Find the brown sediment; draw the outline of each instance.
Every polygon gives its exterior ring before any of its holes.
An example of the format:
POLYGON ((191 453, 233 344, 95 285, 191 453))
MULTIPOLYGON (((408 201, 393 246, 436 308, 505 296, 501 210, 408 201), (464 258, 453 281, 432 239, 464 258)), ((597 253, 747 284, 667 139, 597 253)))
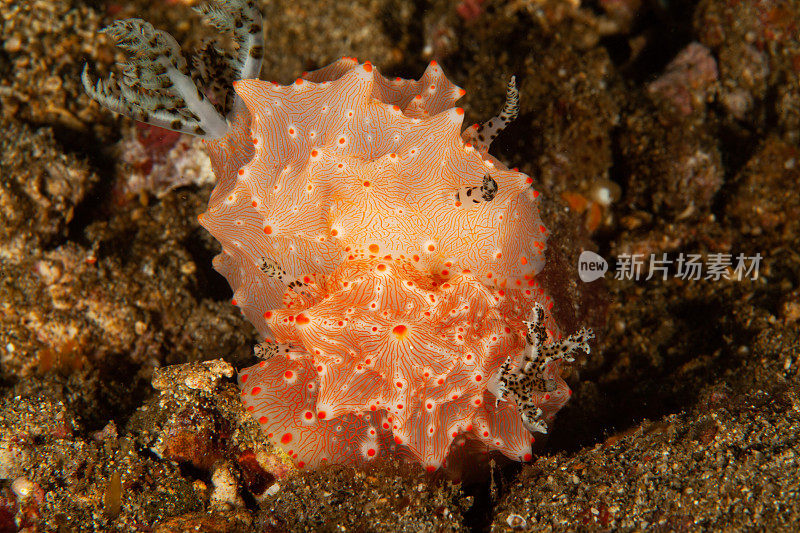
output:
POLYGON ((598 343, 567 378, 575 393, 531 465, 506 464, 485 479, 454 486, 409 466, 384 464, 365 470, 334 467, 297 475, 268 445, 240 406, 234 382, 202 367, 178 367, 162 377, 160 393, 149 386, 156 367, 219 358, 244 367, 256 335, 228 302, 227 285, 209 267, 216 246, 195 222, 211 191, 192 185, 114 205, 111 185, 133 177, 110 149, 124 123, 88 101, 78 79, 84 60, 110 67, 122 57, 94 33, 116 17, 138 16, 170 31, 189 49, 204 36, 180 6, 167 2, 95 3, 39 1, 31 3, 1 2, 0 97, 3 112, 0 213, 0 531, 14 520, 43 529, 104 530, 151 526, 159 532, 199 527, 222 531, 302 530, 306 526, 378 531, 471 530, 632 528, 788 528, 797 521, 798 385, 800 322, 798 315, 797 143, 800 138, 800 61, 794 4, 772 0, 745 3, 704 0, 695 6, 597 1, 597 9, 571 1, 485 1, 466 20, 451 2, 270 2, 266 12, 265 78, 286 81, 344 55, 355 55, 399 76, 417 72, 433 53, 468 95, 462 102, 470 121, 482 121, 500 107, 507 78, 515 73, 521 94, 521 115, 494 143, 500 158, 536 178, 550 237, 547 273, 563 307, 556 311, 565 323, 595 323, 598 343), (761 253, 764 258, 757 281, 624 281, 607 274, 604 287, 578 281, 574 266, 583 247, 609 258, 625 253, 761 253), (623 190, 589 229, 568 193, 589 199, 599 180, 611 180, 623 190), (238 483, 228 510, 210 507, 232 478, 238 483))

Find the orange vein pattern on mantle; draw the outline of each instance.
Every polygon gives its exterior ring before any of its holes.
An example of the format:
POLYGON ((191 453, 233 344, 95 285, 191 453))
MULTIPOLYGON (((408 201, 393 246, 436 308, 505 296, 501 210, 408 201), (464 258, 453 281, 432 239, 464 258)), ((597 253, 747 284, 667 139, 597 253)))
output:
POLYGON ((286 86, 258 80, 263 52, 262 17, 251 0, 218 0, 215 7, 200 9, 209 24, 231 34, 237 50, 232 56, 208 47, 197 54, 192 73, 173 37, 138 19, 118 21, 106 31, 132 55, 121 80, 91 82, 86 69, 83 78, 87 93, 106 107, 148 123, 203 137, 218 181, 200 223, 217 238, 223 247, 213 264, 234 289, 233 301, 265 340, 254 349, 262 361, 239 374, 243 403, 268 436, 301 467, 330 462, 366 462, 388 452, 409 456, 433 471, 443 465, 454 445, 476 444, 483 451, 496 450, 516 460, 531 460, 533 432, 544 432, 571 394, 559 371, 579 351, 589 351, 590 329, 562 338, 550 312, 553 303, 535 278, 543 265, 547 231, 539 218, 538 196, 529 176, 508 168, 487 153, 492 140, 518 114, 518 93, 513 76, 507 87, 506 103, 496 117, 462 131, 463 110, 453 105, 465 92, 447 79, 434 61, 419 80, 385 79, 372 64, 345 57, 286 86))

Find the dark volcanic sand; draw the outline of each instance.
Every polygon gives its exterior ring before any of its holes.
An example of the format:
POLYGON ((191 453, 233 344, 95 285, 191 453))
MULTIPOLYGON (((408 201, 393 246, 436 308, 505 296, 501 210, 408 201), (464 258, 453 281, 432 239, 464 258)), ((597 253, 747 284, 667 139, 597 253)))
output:
POLYGON ((575 393, 531 464, 483 464, 460 483, 391 461, 361 469, 338 467, 298 474, 269 444, 240 405, 232 371, 252 362, 253 329, 230 304, 227 284, 209 265, 219 245, 195 222, 210 194, 208 168, 195 143, 136 126, 90 102, 79 82, 84 61, 105 72, 123 56, 96 32, 115 18, 141 17, 170 32, 189 50, 209 34, 183 1, 0 1, 0 531, 266 531, 741 530, 792 531, 800 518, 800 385, 799 239, 800 7, 796 2, 773 0, 729 1, 574 0, 356 1, 273 1, 264 7, 267 41, 263 78, 286 83, 345 54, 374 62, 387 74, 417 77, 432 58, 468 93, 462 101, 470 122, 486 120, 500 107, 507 78, 515 73, 521 90, 521 116, 494 142, 492 153, 534 177, 543 194, 542 215, 552 233, 545 276, 566 329, 589 323, 598 335, 591 354, 574 364, 567 380, 575 393), (680 280, 672 269, 666 279, 579 282, 575 265, 583 248, 613 259, 623 254, 763 255, 758 280, 680 280))

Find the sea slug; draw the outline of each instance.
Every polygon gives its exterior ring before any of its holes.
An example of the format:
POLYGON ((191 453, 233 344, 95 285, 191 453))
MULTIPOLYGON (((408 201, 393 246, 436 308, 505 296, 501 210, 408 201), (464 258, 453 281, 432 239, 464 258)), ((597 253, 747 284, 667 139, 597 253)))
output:
POLYGON ((518 94, 514 79, 508 84, 507 101, 497 117, 461 132, 464 111, 453 104, 466 92, 448 81, 439 65, 432 61, 419 80, 384 77, 373 64, 346 57, 284 85, 258 80, 263 52, 261 16, 252 1, 219 0, 199 10, 211 25, 232 35, 238 52, 232 57, 210 45, 196 54, 191 71, 174 38, 141 20, 119 21, 106 30, 131 56, 120 83, 113 79, 93 85, 84 70, 85 89, 97 102, 135 119, 204 138, 217 180, 207 211, 198 219, 223 245, 213 264, 234 289, 233 301, 264 338, 255 351, 263 360, 238 374, 244 404, 271 439, 301 466, 370 460, 389 450, 410 456, 432 471, 442 466, 453 443, 473 443, 518 460, 531 460, 533 432, 543 432, 571 393, 559 371, 579 351, 589 351, 590 329, 562 338, 550 313, 553 303, 535 278, 543 266, 547 231, 538 215, 539 194, 529 176, 507 167, 487 153, 492 139, 518 112, 518 94))

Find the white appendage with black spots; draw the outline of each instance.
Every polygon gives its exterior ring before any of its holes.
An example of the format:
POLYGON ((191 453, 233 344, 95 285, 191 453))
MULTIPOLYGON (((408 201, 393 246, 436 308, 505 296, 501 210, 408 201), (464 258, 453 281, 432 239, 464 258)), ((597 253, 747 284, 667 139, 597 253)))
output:
POLYGON ((498 189, 497 182, 487 173, 483 179, 482 186, 463 187, 458 190, 455 196, 456 205, 463 207, 469 207, 485 202, 493 200, 497 193, 498 189))
POLYGON ((259 358, 265 360, 271 359, 276 356, 281 355, 288 356, 290 349, 290 344, 280 344, 270 341, 266 341, 254 346, 254 355, 259 358))
POLYGON ((85 65, 82 75, 83 86, 91 98, 113 111, 153 125, 210 139, 222 138, 229 132, 229 120, 243 103, 232 91, 232 81, 258 78, 264 53, 263 42, 262 16, 253 0, 213 0, 213 5, 196 8, 205 22, 219 31, 232 36, 236 53, 232 54, 209 44, 191 57, 192 70, 182 53, 179 45, 171 35, 140 19, 129 19, 117 21, 103 30, 121 48, 130 54, 128 62, 123 64, 122 79, 118 81, 113 75, 106 80, 91 81, 85 65))
POLYGON ((269 277, 276 279, 298 294, 306 296, 310 296, 308 284, 300 280, 291 280, 286 273, 277 262, 262 256, 259 269, 269 277))
POLYGON ((519 113, 519 92, 517 88, 515 76, 512 76, 507 85, 506 92, 506 99, 502 108, 498 114, 482 124, 477 129, 471 128, 466 131, 469 138, 464 140, 469 140, 474 144, 476 149, 481 152, 486 152, 493 141, 506 126, 516 119, 519 113))
MULTIPOLYGON (((481 125, 477 125, 467 129, 463 134, 463 141, 472 143, 481 154, 486 155, 492 142, 503 129, 511 122, 517 118, 519 110, 519 92, 516 86, 515 77, 513 75, 507 85, 505 104, 498 115, 493 117, 481 125)), ((463 186, 455 193, 455 205, 463 209, 469 209, 482 203, 493 200, 497 194, 498 188, 497 182, 487 173, 480 186, 463 186)))
POLYGON ((555 380, 546 378, 545 373, 549 363, 559 360, 569 363, 574 361, 574 353, 582 350, 589 355, 590 349, 588 341, 595 337, 591 329, 583 328, 566 338, 547 342, 547 333, 544 324, 545 310, 538 302, 533 309, 533 320, 525 323, 528 329, 522 363, 516 369, 513 357, 508 357, 500 369, 497 403, 508 397, 514 400, 523 422, 532 432, 547 433, 548 425, 543 416, 543 411, 534 401, 537 397, 537 393, 545 393, 555 391, 556 384, 555 380))

